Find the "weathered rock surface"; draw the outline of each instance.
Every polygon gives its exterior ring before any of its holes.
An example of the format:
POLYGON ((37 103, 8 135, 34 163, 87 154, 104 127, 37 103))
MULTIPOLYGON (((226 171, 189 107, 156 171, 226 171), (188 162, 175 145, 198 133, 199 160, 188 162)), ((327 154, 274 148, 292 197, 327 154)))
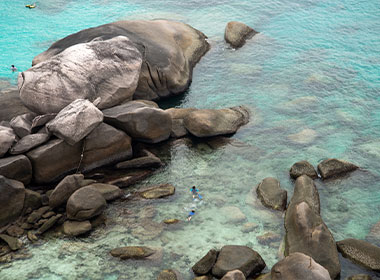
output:
POLYGON ((271 270, 271 280, 293 280, 297 279, 310 280, 329 280, 331 279, 328 271, 322 266, 316 262, 309 256, 302 253, 293 253, 288 256, 274 265, 271 270))
POLYGON ((355 263, 360 265, 368 269, 380 272, 380 248, 367 242, 362 240, 352 239, 351 238, 336 242, 339 251, 344 257, 349 259, 355 263))
POLYGON ((268 177, 263 180, 258 186, 256 190, 258 197, 264 206, 271 208, 275 210, 283 211, 286 209, 287 199, 287 191, 280 188, 280 183, 276 178, 268 177))
POLYGON ((192 268, 193 272, 198 275, 204 275, 209 273, 214 265, 218 256, 219 252, 213 249, 211 249, 208 253, 197 262, 192 268))
POLYGON ((36 130, 37 131, 43 126, 50 121, 55 118, 57 114, 55 113, 49 113, 51 114, 46 114, 37 116, 33 119, 32 123, 32 127, 31 128, 33 134, 36 130))
POLYGON ((66 209, 68 219, 81 221, 86 220, 101 214, 106 206, 106 201, 100 192, 99 192, 93 188, 88 186, 81 188, 76 191, 72 194, 67 202, 66 209))
MULTIPOLYGON (((92 102, 100 97, 98 107, 102 109, 117 105, 127 100, 132 100, 132 96, 137 86, 142 60, 141 54, 130 40, 124 36, 116 36, 109 40, 100 38, 102 34, 98 34, 97 39, 91 42, 85 40, 76 42, 60 50, 58 55, 53 57, 49 56, 46 60, 19 74, 18 81, 18 87, 20 91, 20 97, 24 104, 33 111, 43 114, 50 113, 56 113, 77 99, 87 99, 92 102)), ((34 58, 34 62, 39 59, 34 58)), ((51 50, 50 48, 45 54, 51 50)))
POLYGON ((327 179, 333 177, 340 176, 346 174, 359 168, 359 167, 349 162, 343 160, 335 159, 327 159, 318 164, 318 170, 323 179, 327 179))
POLYGON ((141 54, 143 58, 139 79, 138 86, 134 95, 134 99, 144 99, 153 100, 178 94, 184 92, 188 87, 191 81, 193 68, 199 60, 209 49, 209 45, 204 34, 184 23, 164 20, 157 20, 149 21, 137 20, 135 21, 120 21, 84 30, 66 37, 56 42, 46 51, 34 58, 33 65, 46 60, 75 44, 91 42, 94 38, 105 40, 118 36, 126 36, 134 43, 141 54))
POLYGON ((107 202, 108 201, 114 200, 121 197, 123 194, 123 193, 119 187, 112 185, 108 184, 96 183, 88 186, 96 190, 101 193, 101 194, 107 202))
POLYGON ((140 101, 131 101, 126 103, 103 111, 105 122, 124 131, 133 138, 140 141, 151 143, 156 143, 165 140, 169 138, 172 126, 172 121, 170 115, 163 110, 146 104, 140 101))
POLYGON ((62 215, 60 214, 50 217, 46 222, 45 221, 42 225, 38 230, 38 231, 35 233, 40 235, 42 234, 51 228, 61 219, 62 215))
POLYGON ((49 199, 49 203, 50 207, 55 208, 60 206, 66 203, 67 201, 74 192, 82 187, 83 187, 92 183, 94 181, 90 180, 84 180, 84 176, 81 174, 72 174, 74 175, 69 175, 64 178, 54 189, 52 193, 50 194, 49 199))
POLYGON ((23 155, 19 155, 17 156, 13 156, 0 159, 0 175, 2 175, 10 179, 21 181, 24 185, 28 185, 30 182, 32 178, 32 167, 31 163, 27 157, 23 155))
POLYGON ((149 247, 141 246, 128 246, 124 247, 116 248, 110 251, 111 255, 114 257, 118 257, 121 259, 143 259, 148 257, 154 254, 155 253, 155 249, 149 247))
POLYGON ((161 271, 157 278, 157 280, 181 280, 183 279, 181 275, 178 271, 171 269, 166 269, 162 271, 161 271))
POLYGON ((290 174, 291 178, 296 179, 301 176, 304 175, 306 175, 311 178, 314 179, 318 178, 318 175, 314 168, 309 162, 305 161, 301 161, 294 164, 293 164, 290 170, 290 174))
POLYGON ((11 148, 10 153, 14 155, 21 154, 25 153, 34 148, 48 141, 50 137, 48 134, 44 133, 38 133, 34 134, 30 134, 26 136, 21 139, 11 148))
POLYGON ((153 186, 148 189, 144 190, 140 192, 140 196, 146 199, 154 199, 161 198, 172 195, 175 193, 175 188, 173 185, 169 184, 160 184, 162 185, 153 186))
POLYGON ((233 270, 228 272, 220 279, 223 280, 246 280, 246 278, 244 274, 239 270, 233 270))
POLYGON ((187 129, 185 127, 184 123, 184 119, 187 115, 193 111, 198 110, 194 108, 171 108, 164 111, 168 112, 171 115, 172 119, 172 130, 170 136, 174 138, 178 138, 186 136, 188 133, 187 129))
POLYGON ((6 232, 9 236, 16 237, 21 237, 24 233, 24 229, 21 228, 15 224, 14 224, 10 226, 9 226, 6 231, 6 232))
POLYGON ((245 44, 246 40, 252 38, 255 34, 259 33, 255 31, 255 30, 248 26, 243 23, 235 21, 231 21, 233 22, 228 22, 228 24, 226 25, 224 37, 227 43, 229 43, 232 47, 236 48, 240 48, 241 47, 245 44))
POLYGON ((216 262, 212 269, 212 274, 220 279, 222 277, 229 271, 237 269, 243 272, 246 277, 251 274, 255 274, 260 272, 264 269, 266 265, 264 261, 258 253, 250 248, 245 246, 228 245, 221 248, 216 262))
POLYGON ((91 223, 88 221, 70 221, 68 220, 64 222, 63 227, 63 233, 69 236, 78 236, 88 232, 92 229, 91 223))
POLYGON ((29 208, 33 210, 38 208, 41 207, 42 203, 42 198, 40 193, 27 189, 25 189, 25 195, 24 206, 24 210, 26 210, 29 208))
POLYGON ((279 234, 272 232, 267 232, 264 234, 256 237, 258 241, 259 244, 266 245, 270 245, 270 243, 275 242, 277 242, 281 240, 281 236, 279 234))
POLYGON ((285 216, 285 229, 286 233, 285 238, 285 256, 298 252, 311 256, 315 261, 327 269, 332 279, 335 279, 340 273, 340 263, 337 250, 333 236, 324 223, 316 209, 312 207, 306 202, 304 201, 296 203, 291 201, 285 216))
POLYGON ((249 112, 247 108, 243 106, 239 106, 226 109, 217 109, 219 110, 209 109, 195 110, 187 115, 184 120, 184 124, 187 130, 192 134, 198 137, 209 137, 219 135, 231 134, 236 132, 239 127, 247 123, 249 119, 249 112))
POLYGON ((21 248, 23 244, 22 241, 16 238, 9 236, 5 234, 0 234, 0 239, 1 239, 6 242, 13 252, 21 248))
POLYGON ((307 202, 314 212, 318 214, 320 213, 320 200, 318 191, 315 185, 313 180, 309 177, 305 175, 301 175, 303 176, 298 177, 295 183, 294 192, 290 202, 289 207, 303 201, 307 202))
POLYGON ((32 224, 36 222, 41 219, 42 215, 44 214, 50 210, 50 207, 48 206, 44 206, 34 211, 28 216, 27 221, 28 223, 32 224))
POLYGON ((4 156, 9 150, 16 139, 16 135, 13 130, 13 129, 8 127, 2 126, 0 126, 0 158, 4 156))
POLYGON ((35 116, 35 114, 27 113, 26 114, 20 115, 13 118, 10 122, 10 124, 14 131, 17 135, 18 137, 22 138, 31 133, 31 129, 32 121, 35 116))
POLYGON ((317 132, 315 130, 311 129, 304 129, 299 132, 294 134, 292 134, 288 135, 288 139, 297 144, 305 145, 310 144, 315 140, 317 136, 317 132))
POLYGON ((116 168, 120 169, 124 169, 143 168, 147 168, 160 167, 162 164, 161 160, 158 157, 154 156, 142 156, 144 157, 140 157, 132 159, 127 161, 121 162, 116 165, 116 168))
POLYGON ((31 113, 24 105, 21 101, 20 97, 19 96, 19 92, 17 88, 13 89, 12 87, 12 89, 0 91, 0 121, 8 121, 17 116, 20 115, 27 113, 31 113))
POLYGON ((20 214, 21 215, 24 204, 25 196, 25 190, 24 186, 21 182, 9 179, 5 177, 0 175, 0 227, 5 225, 17 218, 20 214))
POLYGON ((72 145, 73 145, 81 140, 89 134, 96 127, 103 121, 103 114, 94 104, 87 100, 81 99, 77 99, 62 109, 53 120, 50 121, 46 126, 49 132, 53 133, 54 135, 72 145))

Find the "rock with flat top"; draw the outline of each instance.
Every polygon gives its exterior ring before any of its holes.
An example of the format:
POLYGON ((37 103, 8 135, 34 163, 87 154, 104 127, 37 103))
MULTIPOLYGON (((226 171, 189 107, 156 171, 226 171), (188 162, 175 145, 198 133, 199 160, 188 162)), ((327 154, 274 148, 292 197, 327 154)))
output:
POLYGON ((64 222, 63 227, 63 233, 69 236, 78 236, 88 232, 92 229, 92 225, 91 224, 88 220, 84 221, 70 221, 68 220, 64 222))
POLYGON ((305 161, 301 161, 292 165, 291 169, 290 170, 290 175, 293 179, 297 179, 299 177, 303 175, 306 175, 313 179, 319 178, 318 177, 317 173, 314 168, 309 162, 305 161))
POLYGON ((280 187, 280 183, 276 178, 268 177, 263 180, 258 186, 256 190, 257 195, 260 200, 264 206, 280 211, 284 211, 286 209, 287 199, 287 191, 280 187))
POLYGON ((258 33, 252 28, 243 23, 235 21, 231 21, 226 25, 225 32, 224 36, 227 43, 228 43, 234 48, 239 48, 243 46, 245 44, 246 40, 251 38, 258 33))
POLYGON ((322 178, 325 179, 344 175, 355 170, 359 168, 359 167, 347 161, 336 159, 327 159, 318 164, 318 170, 321 175, 322 178))

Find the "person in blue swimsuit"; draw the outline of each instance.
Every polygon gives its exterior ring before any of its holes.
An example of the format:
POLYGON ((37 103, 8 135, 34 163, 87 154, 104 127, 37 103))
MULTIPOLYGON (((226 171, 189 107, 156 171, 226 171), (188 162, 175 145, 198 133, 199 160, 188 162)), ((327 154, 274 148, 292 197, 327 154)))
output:
POLYGON ((199 193, 199 191, 194 185, 190 190, 191 194, 192 192, 193 198, 194 200, 197 196, 199 199, 202 199, 202 197, 199 193))
POLYGON ((194 217, 195 214, 195 210, 191 210, 188 215, 187 220, 190 221, 193 215, 194 217))

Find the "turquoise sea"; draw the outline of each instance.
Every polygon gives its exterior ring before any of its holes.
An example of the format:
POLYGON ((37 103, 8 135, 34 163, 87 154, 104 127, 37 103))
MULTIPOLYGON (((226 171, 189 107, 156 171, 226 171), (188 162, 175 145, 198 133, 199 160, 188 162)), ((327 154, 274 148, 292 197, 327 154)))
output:
MULTIPOLYGON (((307 160, 315 166, 325 158, 341 158, 359 165, 361 169, 344 178, 326 182, 316 180, 321 199, 323 219, 337 240, 352 237, 364 240, 374 224, 380 221, 380 2, 372 0, 266 0, 207 1, 195 0, 140 1, 134 0, 40 0, 34 10, 25 8, 26 1, 2 0, 0 12, 0 90, 16 86, 17 74, 9 71, 12 63, 21 71, 28 69, 34 56, 47 49, 54 41, 82 29, 118 20, 166 18, 187 23, 207 34, 212 48, 195 67, 192 85, 188 91, 178 98, 160 103, 162 107, 220 108, 246 104, 252 111, 251 121, 230 138, 230 143, 219 145, 215 143, 177 141, 161 155, 165 162, 165 167, 136 187, 160 183, 170 183, 176 186, 176 194, 171 198, 143 204, 133 201, 111 203, 107 210, 108 221, 106 227, 97 229, 86 238, 68 239, 51 239, 46 242, 28 247, 31 258, 0 266, 0 279, 155 279, 162 269, 171 268, 179 270, 185 279, 192 279, 191 266, 212 248, 219 248, 226 244, 248 245, 260 253, 269 269, 278 261, 279 241, 265 246, 258 242, 257 237, 267 232, 283 235, 283 217, 261 206, 252 192, 261 180, 268 176, 277 177, 291 198, 294 182, 289 178, 288 171, 292 164, 301 160, 307 160), (159 222, 168 218, 185 219, 192 202, 189 189, 193 184, 198 186, 205 200, 201 203, 196 202, 197 211, 192 221, 173 228, 164 228, 158 236, 141 239, 142 229, 135 225, 150 212, 148 227, 161 229, 159 222), (109 249, 129 245, 145 245, 163 248, 162 262, 136 262, 120 261, 109 256, 109 249), (260 32, 241 49, 235 50, 227 46, 223 39, 225 24, 233 20, 242 21, 260 32), (231 223, 229 215, 235 211, 244 213, 246 220, 242 223, 231 223), (240 230, 245 222, 258 224, 254 231, 245 233, 240 230)), ((342 279, 352 274, 366 272, 342 258, 342 279)), ((368 273, 380 280, 380 275, 368 273)))

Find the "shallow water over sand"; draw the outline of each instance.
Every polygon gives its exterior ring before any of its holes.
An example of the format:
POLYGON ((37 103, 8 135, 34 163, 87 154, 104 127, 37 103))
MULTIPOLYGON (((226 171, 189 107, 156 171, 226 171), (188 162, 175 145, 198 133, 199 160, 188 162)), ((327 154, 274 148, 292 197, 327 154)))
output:
MULTIPOLYGON (((6 0, 0 13, 0 44, 3 54, 0 58, 0 89, 15 85, 17 73, 10 73, 9 64, 15 64, 20 71, 29 68, 33 57, 44 50, 57 39, 85 28, 121 19, 142 19, 165 18, 183 21, 207 34, 212 48, 195 68, 193 82, 188 92, 177 98, 161 103, 163 107, 221 108, 244 104, 252 110, 251 122, 232 136, 230 144, 220 145, 214 143, 179 141, 161 155, 166 167, 134 188, 159 183, 171 183, 176 186, 176 193, 173 197, 152 202, 127 201, 110 204, 106 212, 108 219, 107 225, 92 232, 87 238, 69 239, 50 239, 41 245, 34 245, 29 248, 32 258, 13 262, 9 267, 1 266, 0 279, 154 279, 161 269, 170 268, 179 270, 186 279, 191 279, 190 267, 211 248, 219 248, 226 244, 248 245, 260 253, 269 268, 278 261, 279 241, 269 246, 258 243, 257 237, 269 231, 283 235, 283 216, 261 207, 252 191, 261 180, 269 176, 278 178, 291 197, 293 186, 287 171, 298 160, 307 160, 315 166, 322 160, 330 157, 343 158, 363 168, 342 179, 326 182, 316 181, 321 199, 323 219, 337 240, 350 237, 364 239, 373 225, 380 220, 380 109, 379 97, 380 89, 380 6, 374 1, 262 1, 167 1, 163 4, 156 1, 40 1, 34 10, 24 9, 25 2, 6 0), (111 248, 128 245, 146 245, 163 248, 163 260, 156 263, 119 261, 108 254, 111 248), (222 41, 225 24, 232 20, 240 20, 262 32, 237 51, 230 48, 222 41), (197 210, 192 222, 164 227, 159 223, 168 217, 184 220, 193 202, 189 190, 192 185, 198 185, 205 201, 196 204, 197 210), (247 219, 238 223, 228 222, 229 217, 222 207, 237 207, 247 219), (246 222, 258 224, 252 232, 243 233, 241 229, 246 222), (138 223, 157 230, 157 237, 145 233, 138 223), (143 219, 143 209, 150 213, 148 221, 143 219)), ((354 272, 362 272, 359 268, 342 259, 342 279, 354 272)))

